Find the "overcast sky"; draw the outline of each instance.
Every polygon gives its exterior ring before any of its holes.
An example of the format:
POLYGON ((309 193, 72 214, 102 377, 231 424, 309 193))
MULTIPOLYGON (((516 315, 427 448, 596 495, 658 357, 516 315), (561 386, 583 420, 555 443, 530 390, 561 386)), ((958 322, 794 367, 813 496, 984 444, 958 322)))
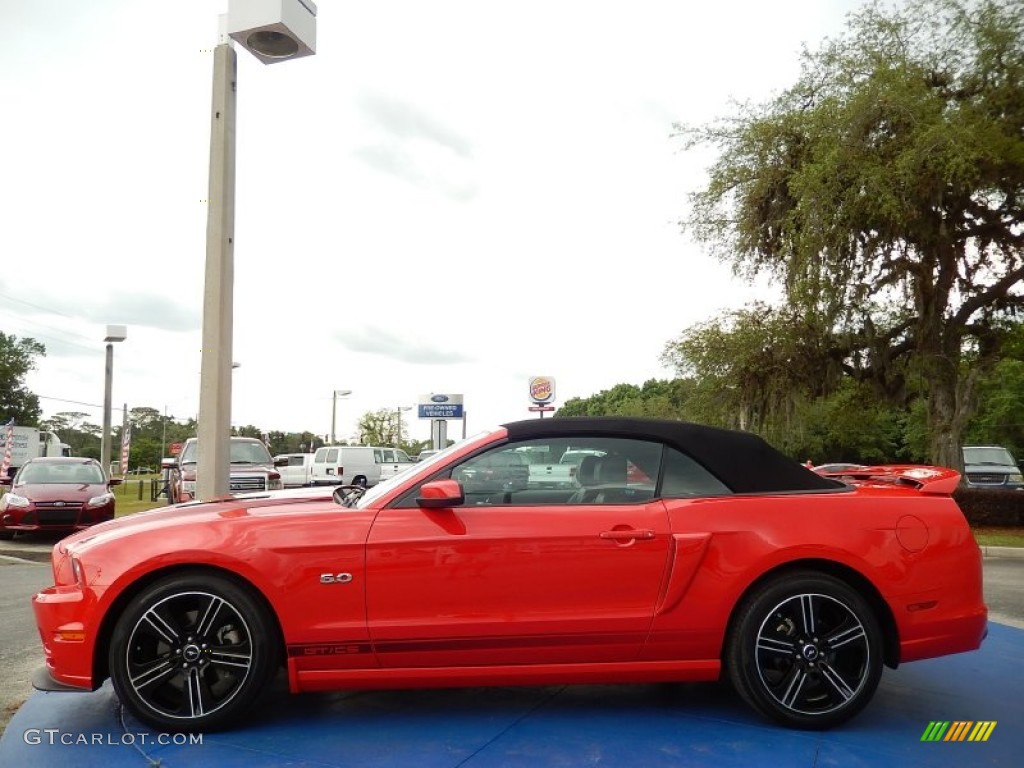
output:
MULTIPOLYGON (((238 51, 237 189, 233 423, 271 430, 330 432, 332 389, 353 390, 338 406, 338 434, 348 436, 365 411, 411 405, 427 392, 464 394, 469 432, 528 416, 527 379, 540 374, 556 377, 558 404, 620 384, 672 376, 658 361, 661 350, 682 328, 752 299, 754 292, 679 232, 689 191, 700 185, 710 154, 684 153, 672 123, 701 123, 729 113, 733 101, 763 101, 795 81, 801 47, 841 33, 853 0, 616 0, 324 0, 318 3, 316 56, 268 66, 238 51)), ((42 341, 48 352, 27 380, 47 415, 76 409, 102 421, 105 325, 125 324, 129 339, 115 346, 113 402, 195 417, 198 407, 213 47, 226 0, 0 0, 0 134, 3 150, 0 330, 42 341)), ((428 423, 414 423, 412 437, 428 437, 428 423)))

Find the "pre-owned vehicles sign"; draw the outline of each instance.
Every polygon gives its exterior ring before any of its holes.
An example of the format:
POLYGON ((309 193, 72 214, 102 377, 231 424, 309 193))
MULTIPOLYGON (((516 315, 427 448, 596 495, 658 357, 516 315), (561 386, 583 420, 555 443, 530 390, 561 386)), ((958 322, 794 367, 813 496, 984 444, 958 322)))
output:
POLYGON ((463 419, 463 395, 443 394, 432 393, 425 395, 421 395, 418 404, 418 417, 426 419, 463 419))

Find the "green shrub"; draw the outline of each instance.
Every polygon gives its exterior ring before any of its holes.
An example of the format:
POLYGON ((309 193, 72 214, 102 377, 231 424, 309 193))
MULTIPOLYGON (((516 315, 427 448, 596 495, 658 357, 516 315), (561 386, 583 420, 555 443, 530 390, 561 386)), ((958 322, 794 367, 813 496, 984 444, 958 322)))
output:
POLYGON ((954 498, 962 510, 969 523, 973 526, 993 526, 1024 527, 1024 491, 999 490, 961 487, 954 494, 954 498))

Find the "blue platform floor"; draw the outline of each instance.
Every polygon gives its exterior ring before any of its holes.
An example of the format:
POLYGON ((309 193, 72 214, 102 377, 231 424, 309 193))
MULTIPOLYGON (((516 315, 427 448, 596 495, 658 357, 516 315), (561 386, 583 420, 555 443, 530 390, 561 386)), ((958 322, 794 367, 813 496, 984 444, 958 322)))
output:
POLYGON ((693 684, 515 687, 290 695, 281 687, 249 723, 228 732, 202 734, 202 744, 178 743, 141 725, 123 711, 108 684, 94 693, 34 693, 13 717, 0 741, 0 766, 75 766, 187 768, 191 766, 321 768, 415 766, 419 768, 460 768, 583 766, 804 766, 808 768, 873 766, 1003 766, 1015 768, 1024 765, 1024 630, 991 623, 989 636, 978 652, 909 664, 896 671, 886 670, 877 694, 864 712, 845 726, 825 732, 801 732, 775 727, 750 712, 726 684, 693 684), (921 742, 930 721, 997 721, 987 742, 921 742))

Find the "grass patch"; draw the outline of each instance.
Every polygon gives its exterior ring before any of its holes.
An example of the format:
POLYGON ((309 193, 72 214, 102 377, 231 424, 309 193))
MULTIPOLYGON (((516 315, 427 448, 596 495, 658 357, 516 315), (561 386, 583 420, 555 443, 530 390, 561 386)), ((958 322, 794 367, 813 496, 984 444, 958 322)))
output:
POLYGON ((116 497, 115 508, 115 516, 119 517, 167 505, 166 499, 161 498, 156 501, 151 500, 151 483, 155 480, 159 483, 161 479, 160 475, 138 476, 133 475, 124 483, 115 487, 113 491, 116 497), (142 499, 140 499, 140 486, 142 499))
POLYGON ((1019 528, 1001 527, 977 526, 972 529, 976 540, 981 546, 999 546, 1024 547, 1024 529, 1019 528))

